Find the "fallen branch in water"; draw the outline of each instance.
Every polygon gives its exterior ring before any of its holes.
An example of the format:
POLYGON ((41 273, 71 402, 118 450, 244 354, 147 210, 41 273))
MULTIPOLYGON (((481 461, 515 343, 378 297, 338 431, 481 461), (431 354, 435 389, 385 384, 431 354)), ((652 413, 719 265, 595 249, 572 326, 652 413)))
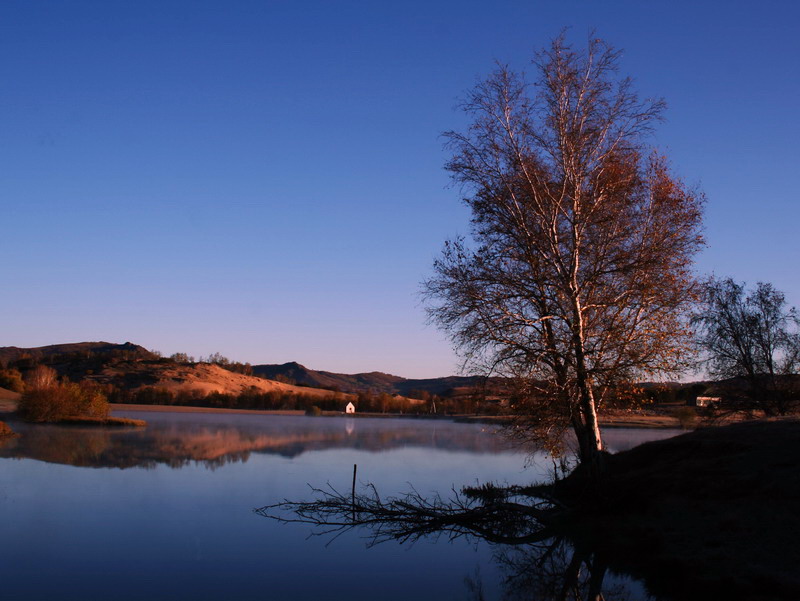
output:
POLYGON ((480 494, 453 492, 453 496, 446 500, 437 494, 429 498, 423 496, 415 490, 398 497, 381 498, 375 486, 366 485, 366 492, 355 495, 341 493, 330 485, 326 489, 310 488, 317 498, 309 501, 285 501, 255 509, 257 514, 285 523, 305 523, 321 528, 314 535, 339 535, 356 527, 367 528, 370 532, 370 544, 391 540, 402 542, 413 541, 428 535, 438 536, 445 534, 450 540, 463 536, 474 535, 491 542, 516 544, 538 542, 551 537, 552 533, 545 525, 560 510, 552 500, 526 498, 528 502, 521 502, 523 495, 513 488, 482 487, 480 494))

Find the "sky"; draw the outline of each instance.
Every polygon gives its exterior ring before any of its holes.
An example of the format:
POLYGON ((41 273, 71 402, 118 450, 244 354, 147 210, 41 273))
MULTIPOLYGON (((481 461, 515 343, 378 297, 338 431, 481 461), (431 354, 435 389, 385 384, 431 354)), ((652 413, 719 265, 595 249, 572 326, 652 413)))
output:
POLYGON ((670 158, 674 171, 706 194, 706 244, 696 271, 748 282, 769 281, 799 306, 800 144, 800 4, 793 1, 668 1, 579 0, 375 2, 337 1, 73 1, 3 0, 0 13, 0 346, 28 347, 79 341, 133 342, 168 355, 179 351, 202 357, 215 352, 251 364, 297 361, 314 369, 348 373, 380 371, 411 377, 436 377, 458 372, 460 363, 445 336, 427 322, 419 291, 446 239, 469 232, 469 215, 442 167, 447 158, 440 133, 465 127, 458 100, 499 62, 529 70, 531 56, 567 26, 570 40, 580 45, 591 30, 624 52, 620 71, 633 77, 641 97, 664 97, 669 108, 651 143, 670 158))

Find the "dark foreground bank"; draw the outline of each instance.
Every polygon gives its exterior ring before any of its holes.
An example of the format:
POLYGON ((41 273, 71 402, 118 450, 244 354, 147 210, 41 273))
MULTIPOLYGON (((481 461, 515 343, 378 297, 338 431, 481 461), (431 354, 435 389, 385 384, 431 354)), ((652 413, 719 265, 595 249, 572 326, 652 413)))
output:
POLYGON ((800 420, 746 422, 718 428, 705 428, 670 439, 648 443, 609 458, 608 482, 596 496, 587 498, 578 478, 570 477, 557 487, 560 495, 585 509, 567 526, 577 546, 585 546, 606 560, 610 568, 643 578, 652 594, 666 598, 693 597, 751 599, 800 599, 800 546, 800 420))

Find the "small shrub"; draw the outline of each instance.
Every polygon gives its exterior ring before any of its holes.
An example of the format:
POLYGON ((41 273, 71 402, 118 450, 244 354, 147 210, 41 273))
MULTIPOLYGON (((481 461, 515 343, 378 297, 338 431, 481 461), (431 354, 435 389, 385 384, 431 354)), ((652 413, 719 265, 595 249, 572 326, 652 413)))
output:
POLYGON ((1 421, 0 422, 0 438, 2 438, 15 435, 15 433, 8 425, 1 421))
POLYGON ((59 421, 66 418, 85 417, 106 418, 109 412, 109 405, 106 397, 98 387, 89 383, 74 384, 70 383, 55 383, 48 386, 28 389, 22 396, 19 402, 18 411, 22 417, 28 421, 37 422, 50 422, 59 421))
POLYGON ((321 416, 322 414, 322 410, 317 406, 315 405, 306 410, 306 415, 313 416, 321 416))

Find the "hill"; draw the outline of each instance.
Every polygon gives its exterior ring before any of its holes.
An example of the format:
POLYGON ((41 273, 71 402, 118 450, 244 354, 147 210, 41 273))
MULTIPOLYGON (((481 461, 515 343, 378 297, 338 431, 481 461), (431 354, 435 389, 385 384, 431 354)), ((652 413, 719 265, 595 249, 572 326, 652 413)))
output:
POLYGON ((253 373, 271 379, 281 379, 301 385, 334 389, 352 393, 385 393, 401 395, 407 397, 418 397, 420 391, 441 396, 452 396, 484 385, 485 378, 474 376, 453 376, 425 379, 410 379, 380 372, 346 374, 313 370, 295 362, 280 364, 253 365, 253 373))
POLYGON ((296 394, 313 397, 331 397, 331 391, 317 388, 299 386, 229 371, 218 365, 205 363, 184 364, 162 359, 147 361, 120 361, 107 366, 98 373, 85 376, 85 379, 92 380, 102 384, 109 384, 127 390, 136 390, 146 387, 156 388, 175 393, 190 393, 201 396, 206 396, 213 393, 235 395, 256 391, 266 393, 272 392, 296 394))
POLYGON ((281 379, 305 386, 333 388, 349 392, 381 392, 398 393, 394 386, 405 378, 379 372, 373 372, 349 375, 323 371, 312 370, 296 362, 290 362, 282 364, 253 365, 253 374, 272 379, 281 379))
POLYGON ((158 355, 138 345, 128 342, 121 344, 102 342, 83 342, 31 348, 0 347, 0 364, 13 366, 24 374, 38 365, 44 365, 55 370, 60 377, 65 377, 74 382, 91 381, 129 395, 146 389, 162 391, 173 396, 200 398, 213 394, 232 395, 267 393, 287 394, 330 399, 332 395, 331 391, 312 387, 303 387, 236 372, 235 365, 228 369, 216 364, 179 362, 158 355))
POLYGON ((41 361, 55 356, 76 355, 74 356, 107 355, 125 356, 129 358, 154 359, 158 356, 141 346, 128 342, 121 344, 102 342, 88 342, 70 343, 28 348, 22 348, 13 346, 5 347, 0 347, 0 366, 26 359, 41 361))

